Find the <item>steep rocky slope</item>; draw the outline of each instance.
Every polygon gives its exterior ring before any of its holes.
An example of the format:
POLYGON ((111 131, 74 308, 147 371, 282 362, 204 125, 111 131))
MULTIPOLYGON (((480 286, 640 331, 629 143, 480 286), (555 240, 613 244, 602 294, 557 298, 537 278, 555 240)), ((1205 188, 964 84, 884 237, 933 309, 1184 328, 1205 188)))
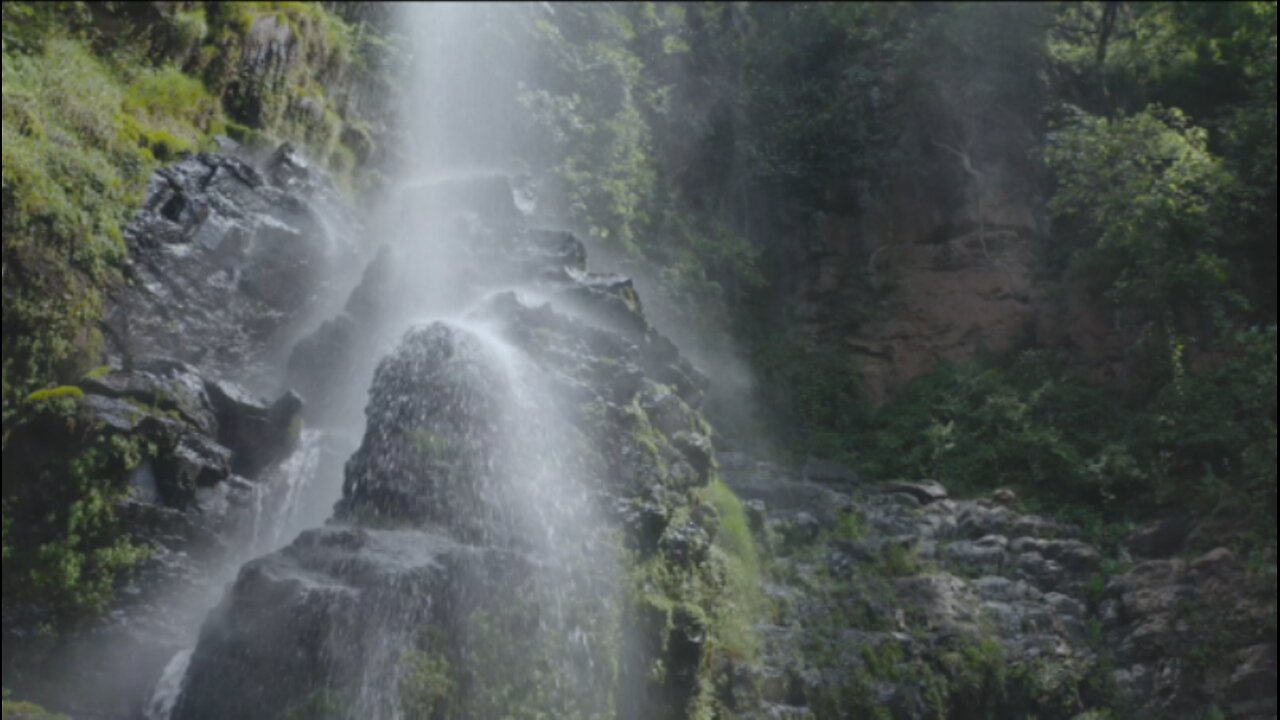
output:
MULTIPOLYGON (((750 622, 729 589, 759 592, 732 576, 755 559, 752 546, 727 548, 716 530, 740 507, 714 480, 716 464, 706 425, 696 410, 706 382, 645 319, 629 280, 585 273, 583 247, 569 234, 524 227, 504 179, 494 178, 434 189, 454 201, 431 209, 445 216, 424 227, 449 227, 462 256, 450 279, 462 297, 484 298, 461 322, 417 325, 378 363, 368 395, 364 440, 347 464, 343 495, 330 526, 305 533, 288 548, 248 564, 202 631, 176 710, 178 718, 228 717, 254 712, 285 716, 491 716, 551 712, 568 716, 673 717, 714 713, 718 703, 711 670, 742 657, 750 622)), ((317 388, 334 387, 315 373, 341 377, 351 368, 309 362, 307 353, 338 359, 358 355, 340 344, 359 340, 328 325, 300 343, 290 364, 317 388)), ((404 297, 421 291, 413 264, 401 257, 392 271, 378 258, 355 293, 348 309, 375 294, 404 297)), ((396 324, 384 312, 364 332, 396 324)))
POLYGON ((285 145, 261 168, 230 155, 197 154, 155 173, 142 209, 124 231, 130 252, 121 281, 108 291, 108 363, 72 384, 27 399, 8 432, 4 456, 6 513, 23 520, 6 526, 4 660, 6 687, 66 711, 85 712, 95 707, 126 716, 137 712, 170 656, 191 642, 193 629, 231 570, 249 554, 271 547, 272 523, 286 508, 299 463, 318 450, 315 437, 302 431, 302 397, 275 389, 271 356, 322 293, 333 268, 349 262, 359 230, 351 218, 326 215, 339 208, 323 175, 309 174, 294 151, 285 145), (260 401, 241 381, 278 398, 260 401))
POLYGON ((1215 533, 1206 523, 1195 530, 1184 516, 1140 529, 1124 545, 1134 555, 1131 565, 1119 572, 1069 524, 1019 511, 1017 498, 1007 490, 988 498, 957 500, 938 481, 867 483, 828 467, 800 474, 736 453, 721 453, 722 477, 744 499, 758 536, 769 548, 772 618, 761 627, 766 649, 758 680, 759 699, 768 717, 1004 718, 1201 717, 1206 711, 1230 718, 1268 718, 1276 713, 1274 648, 1249 627, 1273 622, 1275 610, 1230 549, 1203 546, 1215 533), (1167 557, 1179 551, 1192 553, 1189 559, 1167 557))

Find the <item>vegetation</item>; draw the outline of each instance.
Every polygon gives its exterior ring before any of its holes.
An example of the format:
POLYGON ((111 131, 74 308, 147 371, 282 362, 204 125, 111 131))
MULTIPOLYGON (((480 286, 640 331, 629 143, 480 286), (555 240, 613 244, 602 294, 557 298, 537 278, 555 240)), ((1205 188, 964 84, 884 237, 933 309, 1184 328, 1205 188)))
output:
POLYGON ((32 447, 61 442, 63 446, 31 455, 46 460, 36 467, 5 461, 3 564, 6 608, 20 608, 32 602, 49 630, 100 611, 112 596, 118 579, 146 556, 146 549, 132 540, 116 513, 116 503, 127 493, 130 474, 146 456, 156 452, 141 436, 106 432, 88 422, 80 411, 78 392, 48 392, 43 398, 32 396, 25 405, 22 423, 13 429, 14 440, 32 447), (23 523, 12 523, 11 518, 23 518, 23 523))
POLYGON ((0 710, 0 717, 4 720, 66 720, 65 716, 51 713, 32 703, 22 701, 10 700, 8 690, 5 690, 3 704, 0 710))
POLYGON ((125 256, 124 227, 138 207, 151 170, 183 153, 214 148, 213 136, 226 134, 252 145, 289 137, 334 169, 339 180, 354 190, 369 190, 373 142, 368 120, 339 110, 323 88, 345 74, 373 84, 387 83, 397 64, 395 47, 361 23, 350 23, 311 3, 203 3, 140 7, 116 3, 13 3, 4 4, 3 67, 3 212, 4 260, 3 411, 6 424, 22 398, 37 389, 74 378, 96 363, 102 298, 125 256), (252 28, 263 19, 284 23, 301 45, 300 59, 275 78, 245 55, 252 28))
POLYGON ((714 543, 723 553, 725 585, 722 602, 717 604, 712 629, 724 652, 730 657, 741 660, 749 660, 759 655, 759 641, 755 627, 766 610, 761 588, 763 576, 755 539, 752 534, 741 502, 723 482, 716 477, 706 489, 706 500, 716 511, 719 520, 714 543))
POLYGON ((573 219, 599 241, 648 266, 658 278, 654 305, 679 307, 685 323, 729 318, 761 381, 763 401, 777 413, 786 452, 844 458, 874 477, 937 477, 961 492, 1016 485, 1030 504, 1081 521, 1112 543, 1125 520, 1169 506, 1210 508, 1227 501, 1259 509, 1253 533, 1265 538, 1274 519, 1275 377, 1275 3, 1203 4, 1085 3, 1046 5, 576 5, 528 17, 541 59, 524 92, 534 133, 553 152, 530 160, 559 178, 573 219), (842 288, 848 307, 825 309, 837 321, 820 333, 800 333, 785 306, 797 262, 829 213, 870 219, 893 208, 904 184, 981 203, 981 160, 1015 163, 1014 173, 1044 186, 1053 232, 1036 242, 1041 285, 1086 289, 1132 338, 1126 389, 1097 386, 1073 372, 1080 359, 1035 349, 936 370, 880 409, 867 407, 844 337, 879 312, 875 287, 842 288))

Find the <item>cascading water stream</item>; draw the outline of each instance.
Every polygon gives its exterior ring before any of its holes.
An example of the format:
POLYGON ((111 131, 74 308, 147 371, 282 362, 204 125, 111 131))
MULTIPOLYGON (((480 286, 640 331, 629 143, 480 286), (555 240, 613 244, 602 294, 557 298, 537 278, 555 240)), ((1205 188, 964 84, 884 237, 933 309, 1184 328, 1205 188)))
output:
MULTIPOLYGON (((304 528, 299 526, 299 505, 317 479, 324 432, 313 429, 305 429, 300 432, 297 446, 291 454, 268 470, 260 481, 252 486, 252 513, 250 533, 239 555, 244 560, 279 548, 304 528)), ((182 685, 194 648, 184 648, 176 653, 167 664, 143 710, 145 720, 167 720, 171 715, 182 689, 182 685)))
MULTIPOLYGON (((378 359, 426 317, 450 331, 461 346, 475 346, 468 362, 480 365, 493 384, 483 388, 488 409, 477 428, 487 439, 426 434, 416 440, 435 464, 450 462, 459 445, 484 445, 484 455, 466 467, 473 476, 465 480, 480 496, 472 509, 479 517, 457 519, 472 529, 461 533, 464 542, 516 558, 533 572, 523 586, 537 607, 546 607, 521 643, 551 649, 543 660, 553 678, 546 702, 553 707, 594 707, 605 701, 593 687, 607 664, 597 658, 596 636, 609 637, 599 623, 612 622, 617 583, 613 545, 602 536, 583 466, 577 457, 583 439, 559 410, 562 400, 548 372, 477 313, 493 295, 513 289, 540 298, 532 277, 488 283, 465 279, 484 271, 469 254, 467 234, 458 230, 459 210, 468 209, 472 221, 503 228, 518 218, 492 216, 491 175, 474 173, 474 167, 502 166, 514 140, 502 109, 516 98, 516 87, 477 81, 477 71, 499 76, 519 62, 519 51, 507 47, 481 64, 479 55, 496 50, 471 43, 475 27, 493 19, 495 8, 445 4, 407 9, 405 17, 415 39, 418 55, 406 128, 417 149, 413 174, 435 178, 431 183, 405 182, 394 195, 402 199, 391 215, 401 218, 385 241, 417 271, 415 281, 384 308, 383 326, 365 344, 352 372, 366 384, 378 359)), ((336 635, 326 641, 327 651, 351 663, 351 698, 346 717, 363 720, 398 720, 404 715, 397 699, 418 629, 439 610, 409 582, 371 591, 373 607, 359 636, 336 635)), ((325 459, 321 450, 326 432, 364 428, 363 407, 344 407, 319 420, 322 428, 304 430, 294 453, 269 472, 254 497, 253 554, 274 552, 308 525, 319 526, 321 519, 299 510, 314 481, 346 457, 325 459)), ((147 720, 195 716, 181 704, 193 653, 186 649, 171 660, 147 708, 147 720)), ((379 548, 398 565, 428 563, 436 545, 456 543, 431 534, 382 534, 379 548)), ((510 190, 506 203, 519 216, 532 209, 530 198, 510 190)), ((340 510, 329 527, 354 523, 351 513, 340 510)), ((421 391, 407 386, 398 390, 407 397, 421 391)))

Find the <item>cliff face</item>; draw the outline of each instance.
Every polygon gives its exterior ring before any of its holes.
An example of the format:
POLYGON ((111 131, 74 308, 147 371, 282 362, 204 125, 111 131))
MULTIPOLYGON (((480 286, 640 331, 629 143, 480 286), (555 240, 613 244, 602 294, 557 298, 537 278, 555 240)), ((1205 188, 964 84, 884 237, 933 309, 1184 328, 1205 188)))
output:
MULTIPOLYGON (((852 216, 828 216, 813 230, 815 238, 795 264, 798 275, 789 279, 794 314, 803 330, 852 354, 869 402, 877 405, 940 363, 968 360, 981 352, 1000 354, 1025 347, 1033 335, 1043 289, 1032 280, 1036 244, 1043 236, 1043 208, 1027 169, 999 156, 990 161, 976 160, 981 180, 945 166, 923 183, 906 173, 888 186, 888 197, 869 211, 852 216), (848 318, 850 307, 868 308, 862 317, 848 318)), ((938 161, 970 162, 967 155, 958 161, 939 150, 938 161)))
POLYGON ((237 563, 274 546, 296 508, 295 485, 322 449, 314 431, 302 429, 302 397, 273 383, 272 352, 295 331, 338 264, 351 263, 360 229, 350 216, 321 224, 321 213, 338 212, 331 186, 286 145, 260 168, 240 158, 210 154, 195 155, 156 172, 140 212, 124 230, 130 257, 106 297, 104 365, 73 383, 27 399, 6 427, 4 661, 5 687, 64 711, 137 715, 169 658, 191 642, 193 628, 237 563), (262 400, 245 383, 277 398, 262 400))

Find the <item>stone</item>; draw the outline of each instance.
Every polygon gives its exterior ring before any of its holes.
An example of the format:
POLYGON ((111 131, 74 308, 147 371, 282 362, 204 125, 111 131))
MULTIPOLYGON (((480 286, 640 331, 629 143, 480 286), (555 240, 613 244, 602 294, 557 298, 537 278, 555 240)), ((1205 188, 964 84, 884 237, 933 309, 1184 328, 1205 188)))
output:
POLYGON ((165 358, 150 358, 136 362, 132 370, 114 369, 102 376, 82 380, 80 385, 87 394, 130 400, 144 412, 147 407, 175 413, 203 433, 216 434, 218 430, 216 413, 206 389, 204 380, 193 367, 185 363, 165 358))
POLYGON ((218 440, 232 450, 234 457, 233 469, 240 475, 254 476, 271 463, 287 455, 295 445, 301 425, 302 398, 293 392, 287 391, 270 404, 252 396, 243 388, 233 383, 222 381, 209 381, 206 386, 219 423, 218 440))
POLYGON ((813 457, 809 457, 806 461, 802 472, 805 479, 812 482, 842 486, 853 486, 859 483, 860 479, 856 471, 846 465, 835 461, 813 457))
POLYGON ((715 453, 710 441, 705 435, 682 430, 671 435, 671 442, 689 461, 699 478, 700 484, 704 484, 709 481, 710 474, 715 468, 715 453))
POLYGON ((922 504, 926 504, 946 499, 949 494, 943 485, 935 480, 922 480, 917 482, 903 481, 894 481, 886 484, 884 489, 888 492, 898 492, 907 494, 915 498, 922 504))
POLYGON ((268 183, 255 166, 230 156, 200 153, 158 170, 149 184, 143 207, 123 232, 130 253, 122 272, 127 281, 109 289, 105 311, 107 350, 121 359, 166 355, 192 365, 203 374, 256 382, 269 380, 267 349, 302 316, 302 311, 332 278, 341 278, 356 252, 347 238, 354 233, 355 221, 336 211, 316 209, 340 207, 329 187, 291 185, 283 190, 268 183))

